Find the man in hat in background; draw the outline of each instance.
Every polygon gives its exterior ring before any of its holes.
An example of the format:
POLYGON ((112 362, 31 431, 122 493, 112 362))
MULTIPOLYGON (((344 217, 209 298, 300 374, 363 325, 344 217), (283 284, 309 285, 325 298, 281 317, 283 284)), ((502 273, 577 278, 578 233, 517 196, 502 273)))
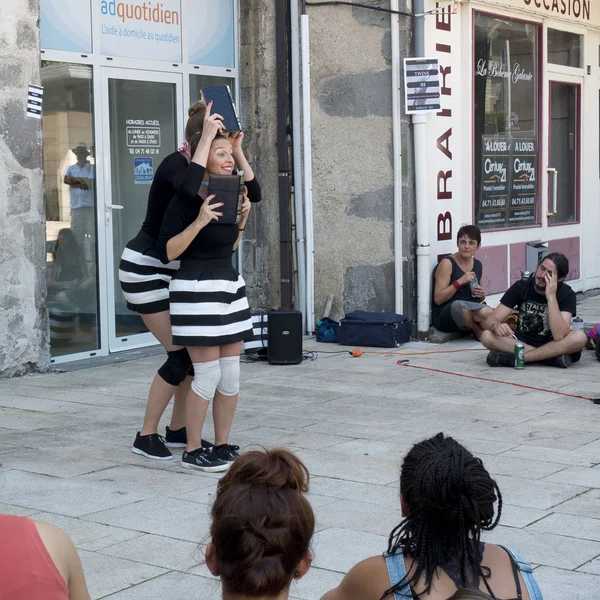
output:
POLYGON ((70 186, 71 228, 78 242, 86 250, 86 259, 95 260, 95 194, 94 189, 95 169, 88 159, 90 155, 87 145, 80 141, 72 151, 77 156, 77 162, 67 168, 64 183, 70 186), (88 240, 87 249, 84 242, 88 240))

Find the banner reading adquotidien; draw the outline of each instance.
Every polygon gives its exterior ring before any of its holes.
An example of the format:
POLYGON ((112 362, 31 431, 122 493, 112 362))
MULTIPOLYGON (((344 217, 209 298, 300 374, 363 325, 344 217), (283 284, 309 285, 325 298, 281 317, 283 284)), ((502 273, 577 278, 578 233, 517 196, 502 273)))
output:
POLYGON ((102 55, 176 62, 181 62, 182 57, 181 42, 181 0, 151 0, 100 0, 100 51, 102 55))

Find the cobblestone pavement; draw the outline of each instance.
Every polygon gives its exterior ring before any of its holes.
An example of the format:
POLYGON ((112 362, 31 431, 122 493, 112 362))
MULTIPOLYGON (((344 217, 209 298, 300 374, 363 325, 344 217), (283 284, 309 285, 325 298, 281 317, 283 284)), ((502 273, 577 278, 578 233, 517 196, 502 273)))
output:
MULTIPOLYGON (((388 532, 399 522, 399 465, 410 444, 441 431, 456 437, 482 459, 501 487, 505 502, 501 523, 486 539, 513 546, 537 566, 535 572, 547 600, 587 600, 598 597, 600 586, 600 405, 561 394, 590 395, 600 393, 600 365, 588 351, 579 363, 567 370, 531 365, 523 371, 487 367, 481 345, 467 339, 439 346, 411 342, 398 350, 411 356, 368 354, 356 359, 346 354, 325 354, 297 366, 271 366, 263 363, 242 365, 242 394, 231 441, 245 449, 257 444, 292 448, 307 463, 312 475, 310 498, 317 515, 313 568, 303 580, 292 585, 291 597, 313 600, 332 587, 356 561, 385 550, 388 532), (434 369, 483 378, 473 379, 426 369, 434 369), (398 358, 409 358, 409 366, 397 366, 398 358), (528 389, 512 383, 550 390, 528 389)), ((181 600, 219 598, 218 584, 202 563, 201 542, 207 538, 210 506, 219 476, 184 472, 178 460, 158 464, 133 454, 129 448, 140 425, 149 384, 163 357, 156 355, 132 361, 58 373, 0 381, 0 512, 26 515, 64 527, 79 548, 92 598, 181 600)), ((341 347, 306 343, 305 348, 335 351, 341 347)))

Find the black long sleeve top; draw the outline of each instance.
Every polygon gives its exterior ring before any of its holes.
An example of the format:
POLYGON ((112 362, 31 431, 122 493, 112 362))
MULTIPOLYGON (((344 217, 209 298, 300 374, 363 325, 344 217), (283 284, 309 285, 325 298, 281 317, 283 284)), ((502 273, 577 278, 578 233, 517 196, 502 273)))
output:
MULTIPOLYGON (((205 260, 219 258, 230 258, 233 254, 233 246, 239 234, 239 227, 236 223, 230 225, 214 223, 210 223, 200 231, 184 252, 177 258, 183 262, 187 259, 205 260)), ((158 239, 157 249, 161 260, 165 264, 169 262, 166 248, 168 241, 186 229, 197 217, 204 200, 198 194, 192 200, 177 193, 170 203, 164 215, 158 239)), ((256 178, 245 182, 248 192, 248 198, 253 203, 260 202, 262 197, 260 187, 256 178)), ((200 166, 203 172, 204 177, 205 168, 200 166)))
POLYGON ((169 204, 174 195, 178 195, 185 200, 192 200, 196 197, 201 186, 205 171, 204 167, 192 162, 188 163, 187 159, 178 152, 174 152, 165 158, 160 164, 156 171, 149 193, 146 216, 141 228, 146 233, 156 239, 158 238, 163 218, 169 204))

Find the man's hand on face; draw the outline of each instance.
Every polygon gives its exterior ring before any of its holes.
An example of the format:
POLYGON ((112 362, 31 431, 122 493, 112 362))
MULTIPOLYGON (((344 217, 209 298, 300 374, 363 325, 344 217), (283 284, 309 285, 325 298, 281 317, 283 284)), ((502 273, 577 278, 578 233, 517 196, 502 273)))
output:
POLYGON ((546 272, 544 278, 546 283, 545 292, 545 297, 555 297, 556 295, 558 283, 557 272, 554 270, 546 272))

